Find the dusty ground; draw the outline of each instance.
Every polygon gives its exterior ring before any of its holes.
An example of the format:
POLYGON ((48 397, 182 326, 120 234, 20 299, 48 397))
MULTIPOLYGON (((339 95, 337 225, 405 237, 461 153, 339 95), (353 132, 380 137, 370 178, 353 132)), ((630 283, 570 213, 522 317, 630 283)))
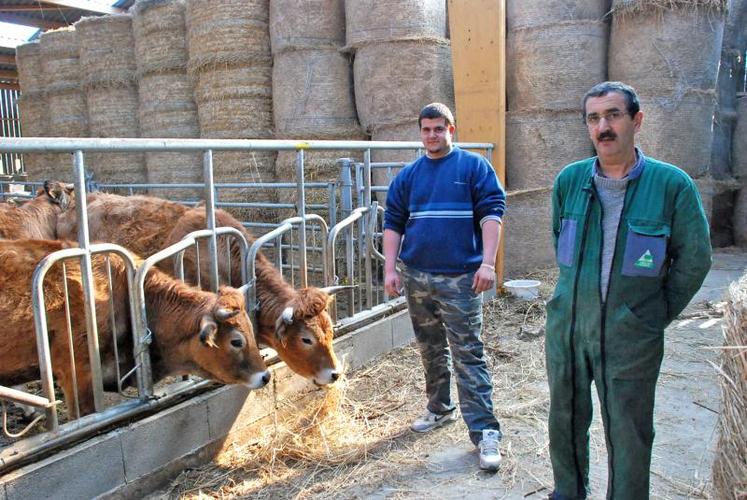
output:
MULTIPOLYGON (((163 490, 152 494, 152 498, 505 498, 544 498, 553 486, 548 454, 546 424, 548 401, 543 354, 543 337, 533 335, 544 320, 542 301, 521 302, 501 296, 486 305, 486 349, 495 384, 494 401, 504 431, 502 468, 496 475, 478 470, 477 457, 461 421, 421 436, 407 431, 408 422, 424 409, 423 382, 418 354, 412 346, 400 349, 354 373, 334 391, 320 392, 315 400, 296 410, 296 416, 280 418, 255 440, 230 447, 212 463, 195 470, 185 471, 163 490)), ((652 498, 708 498, 713 448, 717 438, 715 428, 719 402, 718 379, 710 362, 717 362, 718 346, 722 345, 720 298, 727 285, 747 270, 747 254, 727 250, 717 253, 712 271, 695 301, 667 331, 666 351, 657 395, 656 418, 657 432, 652 469, 652 498)), ((603 498, 606 480, 606 457, 600 419, 597 414, 591 433, 593 498, 603 498)), ((541 292, 548 299, 552 288, 547 283, 541 292)), ((552 275, 544 274, 544 282, 552 282, 552 275)))

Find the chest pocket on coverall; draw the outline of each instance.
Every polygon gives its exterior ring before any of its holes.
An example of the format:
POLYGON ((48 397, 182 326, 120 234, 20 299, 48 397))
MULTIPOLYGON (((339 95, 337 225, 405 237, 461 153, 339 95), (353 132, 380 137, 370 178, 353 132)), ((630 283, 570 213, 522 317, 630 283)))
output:
POLYGON ((629 221, 623 261, 622 274, 626 276, 637 277, 655 277, 659 275, 666 260, 668 239, 671 233, 670 227, 662 223, 655 223, 641 224, 629 221))

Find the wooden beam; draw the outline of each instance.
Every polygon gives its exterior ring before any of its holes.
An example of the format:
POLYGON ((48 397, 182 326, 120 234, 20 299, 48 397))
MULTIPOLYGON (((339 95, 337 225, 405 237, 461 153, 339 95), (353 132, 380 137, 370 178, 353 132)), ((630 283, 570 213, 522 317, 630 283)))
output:
POLYGON ((32 17, 9 13, 0 13, 0 22, 4 22, 8 23, 45 29, 55 29, 67 26, 67 24, 54 21, 41 19, 32 17))
POLYGON ((0 82, 0 89, 16 90, 20 91, 20 86, 17 84, 10 83, 0 82))
MULTIPOLYGON (((505 0, 448 0, 454 85, 456 102, 457 140, 463 142, 489 142, 495 145, 491 161, 497 175, 505 187, 505 120, 506 108, 505 41, 506 37, 505 18, 505 0)), ((501 288, 503 280, 503 236, 496 258, 497 286, 501 288)))
POLYGON ((0 70, 0 79, 5 80, 18 80, 18 75, 17 71, 9 70, 0 70))
POLYGON ((40 3, 56 6, 55 7, 80 9, 85 11, 102 14, 108 14, 123 13, 122 9, 112 7, 84 0, 44 0, 40 3))
POLYGON ((0 64, 10 65, 14 65, 16 64, 16 60, 14 55, 6 54, 0 54, 0 64))

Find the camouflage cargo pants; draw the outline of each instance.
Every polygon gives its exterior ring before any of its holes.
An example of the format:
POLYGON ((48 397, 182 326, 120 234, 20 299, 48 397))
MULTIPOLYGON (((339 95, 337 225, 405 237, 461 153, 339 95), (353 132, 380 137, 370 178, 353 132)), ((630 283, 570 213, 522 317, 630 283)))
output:
POLYGON ((472 442, 477 444, 481 438, 483 429, 501 430, 499 424, 493 413, 491 377, 486 365, 481 337, 482 317, 482 296, 471 289, 474 273, 451 275, 425 273, 403 266, 401 275, 410 315, 425 371, 428 410, 439 415, 454 409, 451 394, 452 365, 455 373, 460 410, 468 428, 472 442))

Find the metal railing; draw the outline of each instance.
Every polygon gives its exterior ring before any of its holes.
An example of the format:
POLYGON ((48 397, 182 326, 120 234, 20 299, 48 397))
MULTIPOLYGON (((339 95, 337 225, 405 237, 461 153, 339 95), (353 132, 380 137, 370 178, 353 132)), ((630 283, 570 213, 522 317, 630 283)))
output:
MULTIPOLYGON (((0 473, 41 453, 133 416, 172 404, 175 399, 210 386, 210 382, 178 382, 158 390, 154 389, 148 346, 152 333, 148 331, 143 283, 148 270, 165 259, 174 258, 174 276, 184 278, 184 252, 193 247, 197 255, 196 277, 200 275, 199 242, 207 239, 210 289, 217 290, 220 278, 218 271, 219 258, 230 259, 231 240, 238 242, 243 262, 242 280, 250 314, 257 310, 256 256, 262 248, 273 252, 273 262, 281 271, 290 270, 292 284, 296 275, 300 286, 308 286, 309 255, 318 251, 322 285, 342 284, 341 280, 360 286, 346 291, 347 319, 387 301, 381 281, 380 265, 383 259, 379 251, 383 208, 372 200, 372 193, 386 191, 386 186, 372 186, 371 171, 377 168, 395 169, 401 164, 377 164, 371 162, 371 150, 420 150, 421 144, 412 142, 168 139, 92 139, 24 138, 0 140, 0 153, 53 152, 72 152, 78 226, 78 247, 42 260, 35 274, 34 309, 43 395, 38 396, 0 386, 0 399, 33 405, 44 410, 46 426, 55 432, 38 434, 14 443, 10 448, 0 448, 0 473), (204 183, 173 185, 130 184, 97 184, 101 187, 110 186, 151 189, 163 186, 204 190, 207 229, 187 234, 182 241, 147 258, 136 268, 126 250, 111 244, 90 244, 87 221, 86 192, 96 185, 85 172, 85 154, 92 152, 124 152, 199 151, 203 153, 204 183), (88 334, 88 353, 92 362, 95 413, 61 425, 56 422, 55 399, 41 284, 47 268, 65 257, 80 259, 85 303, 85 317, 88 334), (93 288, 92 255, 105 251, 115 253, 126 261, 131 285, 128 289, 132 325, 134 366, 125 374, 117 373, 120 390, 123 381, 134 374, 137 380, 137 398, 106 409, 104 403, 93 288), (267 224, 258 227, 271 230, 250 244, 237 229, 216 227, 215 207, 228 206, 217 199, 219 190, 248 185, 257 189, 279 186, 296 190, 296 216, 283 220, 279 225, 267 224), (296 183, 213 183, 213 152, 229 150, 296 150, 296 183), (339 159, 340 181, 331 183, 306 183, 304 177, 304 154, 310 150, 363 150, 363 162, 339 159), (330 194, 328 204, 310 207, 305 202, 307 188, 324 189, 330 194), (219 256, 219 238, 227 238, 228 256, 219 256), (306 212, 311 208, 326 212, 327 220, 319 214, 306 212), (342 220, 337 221, 338 202, 342 212, 342 220), (317 234, 320 242, 308 244, 317 234), (298 234, 297 242, 292 241, 294 232, 298 234)), ((484 149, 489 156, 491 144, 471 143, 460 146, 471 149, 484 149)), ((230 206, 248 207, 253 202, 236 202, 230 206)), ((287 204, 277 204, 278 208, 289 208, 287 204)))

